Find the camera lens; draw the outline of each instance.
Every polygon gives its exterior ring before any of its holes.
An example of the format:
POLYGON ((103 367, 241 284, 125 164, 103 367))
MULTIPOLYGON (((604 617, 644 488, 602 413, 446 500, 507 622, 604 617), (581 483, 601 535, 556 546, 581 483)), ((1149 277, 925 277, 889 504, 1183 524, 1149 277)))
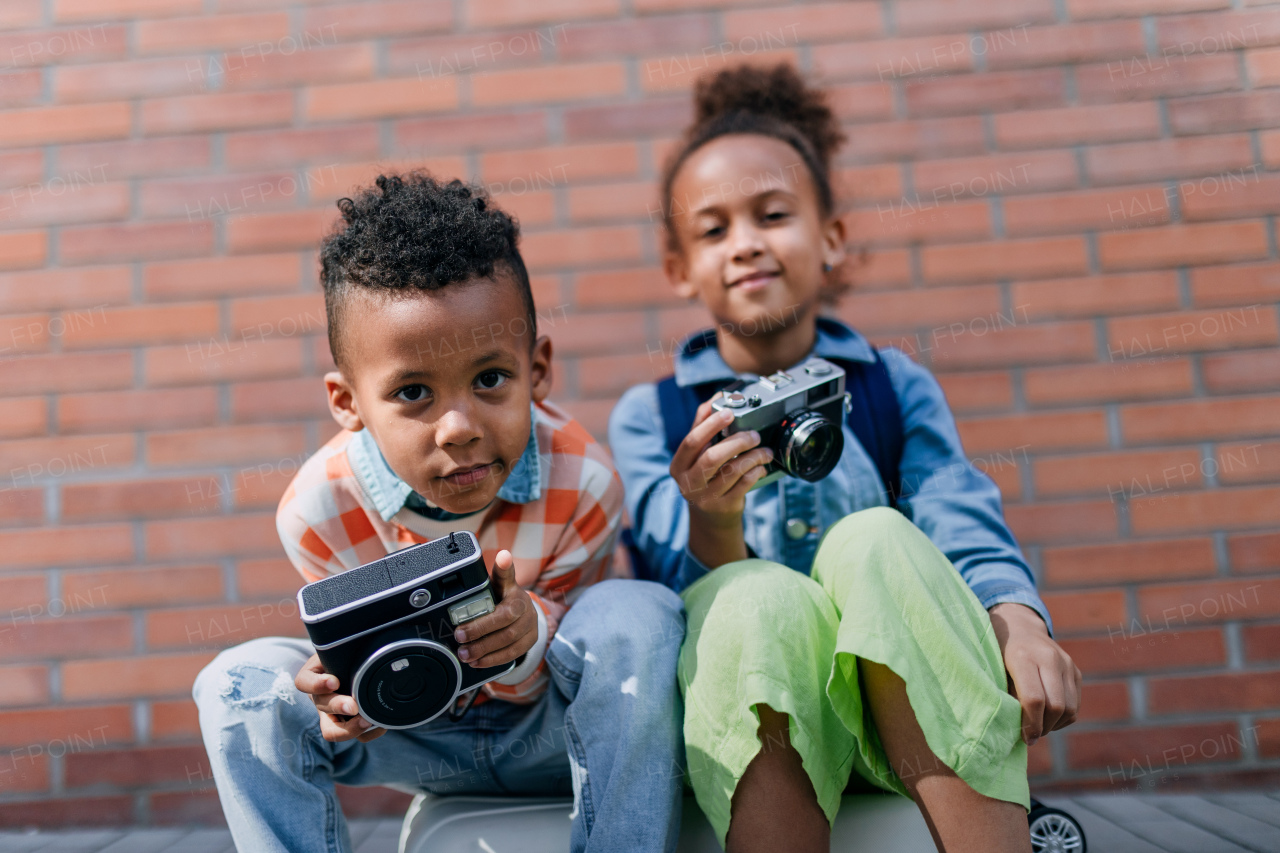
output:
POLYGON ((788 415, 780 425, 778 446, 775 451, 779 464, 788 474, 812 482, 824 478, 834 469, 843 451, 843 434, 841 428, 819 413, 811 410, 802 409, 788 415))
POLYGON ((430 720, 449 707, 460 684, 460 668, 456 659, 448 649, 432 641, 410 640, 395 642, 381 648, 366 661, 355 676, 353 692, 363 715, 378 724, 390 728, 410 727, 430 720))

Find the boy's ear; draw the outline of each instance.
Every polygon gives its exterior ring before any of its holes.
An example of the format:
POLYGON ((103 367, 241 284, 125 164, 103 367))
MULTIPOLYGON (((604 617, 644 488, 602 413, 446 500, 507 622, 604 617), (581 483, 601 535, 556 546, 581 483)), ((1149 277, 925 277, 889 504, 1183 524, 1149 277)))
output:
POLYGON ((363 422, 357 410, 353 388, 340 371, 333 371, 325 374, 324 378, 330 411, 336 422, 344 429, 354 432, 363 430, 363 422))
POLYGON ((542 335, 537 338, 531 356, 532 396, 533 402, 543 402, 548 396, 551 390, 553 377, 551 365, 553 348, 549 336, 542 335))
POLYGON ((845 224, 842 218, 838 216, 832 216, 823 229, 823 262, 833 268, 839 267, 846 260, 846 252, 845 248, 846 236, 845 224))
POLYGON ((677 295, 684 299, 692 301, 698 297, 698 292, 696 286, 688 280, 686 263, 681 253, 668 249, 663 252, 662 264, 665 276, 677 295))

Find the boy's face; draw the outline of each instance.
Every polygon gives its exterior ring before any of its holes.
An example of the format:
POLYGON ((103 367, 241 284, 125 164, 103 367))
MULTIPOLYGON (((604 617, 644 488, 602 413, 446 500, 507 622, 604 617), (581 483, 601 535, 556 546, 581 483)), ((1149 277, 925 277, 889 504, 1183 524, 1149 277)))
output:
POLYGON ((504 270, 493 279, 475 279, 434 290, 392 295, 355 288, 348 292, 341 331, 345 365, 325 377, 331 411, 340 425, 350 430, 368 429, 394 472, 420 495, 454 514, 474 512, 490 503, 524 451, 530 434, 530 403, 546 398, 551 383, 549 338, 542 337, 530 348, 530 323, 517 287, 504 270))
POLYGON ((816 309, 825 280, 824 263, 835 265, 843 261, 843 225, 836 217, 824 221, 813 179, 799 154, 784 141, 757 134, 736 134, 716 138, 693 153, 682 165, 672 186, 673 225, 680 250, 666 254, 664 268, 677 293, 686 298, 700 298, 718 321, 747 335, 775 332, 799 322, 816 309))

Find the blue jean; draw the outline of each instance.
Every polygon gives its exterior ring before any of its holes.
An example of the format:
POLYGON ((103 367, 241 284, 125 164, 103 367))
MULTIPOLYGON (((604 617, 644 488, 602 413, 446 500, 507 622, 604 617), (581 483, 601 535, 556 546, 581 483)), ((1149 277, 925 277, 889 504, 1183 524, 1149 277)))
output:
POLYGON ((375 741, 331 743, 320 735, 319 716, 310 697, 297 690, 292 679, 315 650, 303 639, 264 637, 222 651, 196 678, 193 693, 218 792, 237 850, 259 853, 351 853, 348 827, 335 794, 334 783, 355 786, 389 785, 443 794, 573 796, 572 851, 673 851, 678 837, 683 773, 682 707, 676 682, 678 653, 684 636, 683 604, 676 594, 656 583, 611 579, 591 586, 569 609, 546 652, 551 685, 537 701, 523 706, 494 699, 474 707, 456 724, 444 716, 417 728, 388 731, 375 741))

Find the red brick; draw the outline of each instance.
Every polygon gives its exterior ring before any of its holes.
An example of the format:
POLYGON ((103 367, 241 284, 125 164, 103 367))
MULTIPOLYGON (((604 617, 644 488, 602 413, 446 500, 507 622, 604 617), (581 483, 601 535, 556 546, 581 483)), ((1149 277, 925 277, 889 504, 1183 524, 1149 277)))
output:
POLYGON ((146 640, 148 648, 154 650, 204 648, 223 648, 263 636, 307 637, 305 627, 299 618, 296 599, 290 595, 278 599, 260 602, 241 602, 234 604, 192 608, 151 610, 146 615, 146 640))
POLYGON ((401 37, 412 34, 448 30, 453 20, 452 4, 444 0, 399 0, 399 2, 363 2, 308 10, 302 15, 302 33, 313 33, 325 39, 324 30, 331 32, 328 38, 342 40, 368 39, 383 36, 401 37))
POLYGON ((1120 184, 1159 179, 1194 178, 1228 169, 1245 169, 1255 162, 1248 134, 1238 134, 1177 139, 1169 139, 1090 147, 1084 152, 1087 171, 1092 183, 1098 185, 1120 184))
POLYGON ((921 251, 924 276, 927 281, 938 282, 1024 277, 1028 278, 1051 277, 1084 273, 1088 270, 1085 247, 1081 238, 1073 236, 1047 239, 965 244, 925 247, 921 251))
POLYGON ((1178 626, 1275 617, 1280 614, 1280 578, 1232 578, 1194 583, 1153 585, 1139 588, 1136 611, 1140 617, 1160 624, 1178 626))
POLYGON ((915 116, 991 113, 1067 105, 1065 76, 1061 69, 1043 69, 985 73, 906 81, 905 95, 908 114, 915 116))
POLYGON ((1263 159, 1264 164, 1269 168, 1275 169, 1280 162, 1280 131, 1268 131, 1260 134, 1263 159))
POLYGON ((134 739, 131 707, 123 704, 66 708, 52 707, 29 710, 7 711, 0 714, 0 745, 7 747, 25 747, 31 744, 41 744, 48 750, 71 752, 99 748, 108 744, 128 743, 134 739))
POLYGON ((0 270, 19 270, 39 267, 45 264, 48 256, 48 237, 44 231, 0 234, 0 270))
POLYGON ((809 48, 815 65, 825 77, 864 79, 888 82, 899 80, 910 82, 940 74, 974 70, 974 61, 970 39, 955 34, 869 41, 852 49, 846 44, 821 45, 809 48))
MULTIPOLYGON (((396 148, 427 151, 455 151, 479 147, 516 147, 545 144, 548 138, 546 115, 540 111, 517 113, 445 115, 423 119, 407 119, 396 122, 394 128, 396 148)), ((566 124, 572 129, 572 118, 566 118, 566 124)))
POLYGON ((1136 621, 1124 627, 1116 626, 1109 637, 1064 639, 1060 644, 1081 670, 1093 676, 1200 667, 1223 666, 1226 662, 1226 651, 1222 631, 1217 628, 1175 630, 1154 632, 1136 621))
POLYGON ((216 655, 212 651, 187 654, 149 655, 87 661, 69 661, 62 664, 62 694, 65 701, 87 701, 120 698, 134 699, 149 696, 189 696, 196 675, 216 655))
POLYGON ((47 667, 34 665, 16 665, 12 666, 0 666, 0 678, 4 679, 7 688, 0 696, 0 707, 15 707, 48 704, 50 695, 49 688, 49 673, 47 667))
POLYGON ((65 572, 62 577, 62 596, 68 602, 100 602, 103 607, 118 609, 219 600, 223 597, 222 573, 218 565, 201 565, 72 571, 65 572))
POLYGON ((135 61, 66 66, 56 69, 53 73, 53 101, 60 103, 123 100, 185 94, 198 90, 199 84, 192 76, 193 61, 185 58, 175 58, 147 61, 135 61))
POLYGON ((1259 310, 1258 305, 1235 309, 1221 309, 1112 319, 1108 321, 1108 351, 1119 358, 1144 357, 1150 355, 1239 348, 1276 343, 1279 338, 1275 312, 1259 310))
POLYGON ((876 210, 854 210, 844 216, 846 229, 863 241, 872 244, 939 242, 992 236, 989 205, 984 201, 949 203, 941 206, 930 199, 904 198, 899 203, 877 204, 876 210))
MULTIPOLYGON (((642 103, 611 104, 567 109, 563 110, 566 138, 573 142, 601 139, 627 139, 657 136, 671 137, 679 132, 692 116, 688 97, 649 98, 642 103)), ((546 122, 540 116, 534 127, 540 129, 546 122)), ((662 152, 655 151, 655 156, 661 156, 662 152)))
POLYGON ((129 260, 146 260, 207 254, 211 252, 214 244, 212 223, 208 221, 197 222, 153 223, 131 223, 114 225, 88 226, 62 229, 60 236, 60 256, 63 263, 74 264, 104 263, 129 260))
POLYGON ((1108 230, 1166 223, 1172 219, 1170 198, 1162 185, 1148 185, 1114 189, 1088 190, 1066 194, 1025 196, 1004 200, 1006 231, 1011 236, 1077 232, 1087 230, 1108 230))
POLYGON ((133 384, 133 359, 130 352, 121 351, 105 353, 81 354, 55 354, 44 356, 25 356, 15 359, 0 360, 0 394, 46 393, 64 391, 96 390, 106 388, 127 388, 133 384))
POLYGON ((141 106, 142 131, 149 136, 170 133, 197 133, 289 124, 293 117, 293 96, 291 92, 249 92, 189 95, 181 97, 148 99, 141 106))
POLYGON ((225 71, 223 89, 227 91, 259 90, 295 86, 368 80, 376 76, 376 47, 370 43, 325 47, 308 46, 329 37, 322 33, 308 32, 284 38, 274 50, 294 50, 287 54, 279 52, 265 53, 262 47, 255 49, 250 56, 230 54, 209 61, 208 76, 225 71))
POLYGON ((489 106, 567 101, 622 96, 626 87, 624 68, 619 62, 572 65, 560 65, 473 74, 470 79, 473 102, 478 106, 489 106))
POLYGON ((131 465, 134 460, 135 439, 130 433, 73 437, 53 436, 6 442, 0 446, 0 470, 9 473, 8 479, 16 486, 27 485, 31 481, 47 477, 60 478, 71 474, 94 470, 104 470, 131 465))
POLYGON ((1228 538, 1228 552, 1234 573, 1250 573, 1267 572, 1280 567, 1280 534, 1235 535, 1228 538))
POLYGON ((1235 488, 1196 493, 1185 493, 1168 500, 1157 498, 1136 499, 1130 502, 1131 527, 1135 533, 1145 534, 1222 529, 1237 529, 1258 527, 1273 528, 1280 524, 1280 488, 1235 488))
POLYGON ((525 261, 531 270, 540 270, 594 265, 604 263, 638 263, 642 258, 640 229, 628 227, 599 227, 595 228, 578 228, 571 231, 542 232, 523 236, 521 251, 525 261))
POLYGON ((295 595, 304 583, 303 578, 290 562, 282 558, 273 559, 240 559, 236 566, 237 589, 241 598, 284 596, 295 595))
POLYGON ((379 152, 378 126, 370 123, 318 128, 307 128, 265 131, 255 131, 227 134, 224 139, 224 154, 229 167, 239 169, 293 167, 301 163, 331 162, 374 158, 379 152))
POLYGON ((1011 378, 1007 372, 973 372, 957 374, 943 374, 936 377, 943 389, 950 408, 955 412, 1006 411, 1012 407, 1013 395, 1011 378))
POLYGON ((62 487, 62 505, 64 518, 69 521, 130 519, 193 515, 218 510, 221 496, 206 488, 207 479, 189 477, 181 479, 135 479, 125 482, 68 484, 62 487))
POLYGON ((43 84, 41 70, 31 69, 17 72, 0 74, 0 107, 36 106, 43 98, 43 84))
POLYGON ((1097 238, 1100 263, 1105 270, 1113 270, 1207 264, 1263 258, 1268 254, 1268 239, 1264 222, 1198 224, 1102 234, 1097 238))
POLYGON ((48 405, 44 397, 28 397, 24 398, 9 398, 4 401, 5 417, 0 422, 0 438, 21 438, 44 435, 48 427, 48 405))
POLYGON ((194 388, 160 391, 105 392, 60 396, 57 401, 57 415, 59 430, 63 433, 81 433, 125 429, 152 429, 199 425, 215 421, 218 413, 217 394, 214 388, 194 388))
POLYGON ((47 792, 50 788, 50 758, 42 752, 34 752, 29 748, 12 751, 0 759, 0 791, 10 796, 18 792, 47 792))
POLYGON ((1115 508, 1111 501, 1082 501, 1067 503, 1039 503, 1031 505, 1013 505, 1004 507, 1006 520, 1020 543, 1027 544, 1073 542, 1116 538, 1118 527, 1115 508))
POLYGON ((1034 406, 1077 404, 1085 402, 1129 401, 1142 399, 1183 397, 1191 394, 1193 390, 1191 362, 1184 358, 1153 360, 1036 368, 1027 370, 1023 375, 1023 386, 1027 401, 1034 406))
POLYGON ((1053 110, 1026 111, 994 116, 996 143, 1003 148, 1036 148, 1137 139, 1155 138, 1160 134, 1158 111, 1154 103, 1069 107, 1053 110))
POLYGON ((193 779, 209 778, 211 773, 203 744, 175 746, 139 746, 126 750, 101 750, 70 752, 64 758, 66 786, 71 789, 97 785, 132 788, 170 783, 190 784, 193 779))
MULTIPOLYGON (((333 210, 327 205, 341 197, 354 194, 358 188, 373 186, 377 176, 393 172, 420 169, 443 179, 454 176, 465 175, 467 169, 465 159, 459 156, 444 156, 426 159, 418 158, 401 161, 389 161, 384 158, 374 162, 356 163, 318 167, 307 173, 309 201, 313 204, 325 203, 328 210, 333 210)), ((501 192, 501 187, 494 187, 495 191, 501 192)))
POLYGON ((1100 103, 1151 99, 1164 96, 1181 96, 1237 90, 1241 89, 1238 65, 1234 56, 1223 54, 1197 57, 1169 56, 1138 56, 1095 65, 1079 66, 1074 70, 1081 103, 1100 103))
POLYGON ((866 124, 844 144, 845 157, 852 162, 883 162, 887 160, 949 158, 986 153, 987 146, 982 118, 974 116, 907 120, 866 124))
MULTIPOLYGON (((41 615, 49 602, 48 585, 43 573, 11 576, 0 578, 0 595, 10 610, 10 620, 17 612, 41 615)), ((66 600, 71 600, 71 596, 65 596, 66 600)))
POLYGON ((490 188, 492 202, 505 212, 516 218, 523 228, 533 227, 552 224, 556 220, 555 199, 551 190, 536 192, 528 192, 523 189, 521 184, 517 182, 513 187, 508 185, 490 188))
POLYGON ((233 254, 274 252, 284 250, 313 248, 333 226, 339 215, 335 209, 327 207, 319 210, 241 215, 228 217, 225 224, 228 252, 233 254))
POLYGON ((1178 12, 1188 12, 1227 8, 1231 5, 1229 0, 1068 0, 1067 9, 1069 16, 1073 19, 1108 18, 1115 17, 1135 17, 1147 15, 1165 15, 1178 12))
POLYGON ((167 432, 155 432, 146 434, 146 456, 150 465, 160 467, 183 467, 193 465, 229 465, 255 463, 289 457, 298 458, 306 452, 307 445, 304 428, 300 425, 274 424, 270 425, 224 425, 202 429, 167 432))
POLYGON ((578 393, 586 397, 608 396, 614 399, 631 385, 645 382, 654 382, 671 373, 671 365, 668 359, 657 357, 651 358, 644 353, 623 355, 607 355, 576 358, 578 377, 578 393))
MULTIPOLYGON (((1264 482, 1274 482, 1280 479, 1280 442, 1245 442, 1219 445, 1216 449, 1217 475, 1218 482, 1224 485, 1231 485, 1264 482)), ((1206 471, 1214 471, 1210 465, 1206 464, 1206 471)))
POLYGON ((0 646, 0 658, 12 661, 94 657, 127 652, 133 648, 133 619, 128 615, 92 616, 67 616, 57 618, 25 619, 21 615, 3 628, 3 642, 0 646))
POLYGON ((77 564, 128 561, 135 557, 131 531, 128 525, 83 525, 64 527, 48 527, 16 532, 0 531, 0 544, 6 555, 6 565, 11 568, 36 566, 49 567, 62 564, 71 565, 77 564))
POLYGON ((1056 635, 1093 631, 1124 623, 1126 613, 1125 593, 1119 590, 1044 594, 1043 599, 1053 618, 1056 635))
MULTIPOLYGON (((912 330, 927 326, 932 330, 915 343, 919 351, 945 347, 951 336, 946 324, 955 321, 965 325, 965 332, 976 317, 993 326, 1002 321, 994 318, 1002 312, 999 289, 993 285, 962 286, 873 293, 853 293, 840 301, 839 315, 863 332, 883 330, 912 330)), ((1010 320, 1005 314, 1004 321, 1010 320)))
POLYGON ((324 417, 329 411, 324 385, 317 376, 302 378, 239 383, 232 388, 230 403, 232 420, 237 422, 275 420, 290 420, 307 417, 324 417))
POLYGON ((923 198, 952 200, 965 197, 980 197, 992 194, 1007 195, 1036 191, 1073 188, 1079 184, 1077 161, 1068 150, 1056 151, 1033 151, 945 160, 928 160, 913 164, 913 181, 917 194, 923 198))
MULTIPOLYGON (((874 2, 838 3, 827 2, 782 8, 755 10, 726 11, 723 15, 725 40, 733 44, 737 50, 745 52, 801 42, 807 43, 840 40, 845 41, 868 39, 882 35, 884 28, 881 9, 874 2)), ((715 44, 716 40, 708 33, 695 47, 715 44)), ((571 41, 575 33, 571 30, 566 39, 571 41)), ((898 28, 906 32, 899 17, 898 28)))
POLYGON ((1167 492, 1200 487, 1203 483, 1199 468, 1201 459, 1198 450, 1188 448, 1140 452, 1095 454, 1040 458, 1034 461, 1036 495, 1051 496, 1086 494, 1106 494, 1109 498, 1142 496, 1157 492, 1167 492))
POLYGON ((0 9, 0 30, 17 29, 35 27, 42 23, 44 18, 43 3, 39 0, 12 0, 0 9))
POLYGON ((37 488, 16 489, 13 485, 13 479, 10 475, 8 485, 0 491, 0 525, 9 526, 37 526, 45 520, 45 494, 43 489, 37 488))
POLYGON ((50 316, 42 314, 0 316, 0 356, 11 357, 25 353, 48 352, 51 333, 50 316))
POLYGON ((1226 439, 1273 434, 1280 430, 1280 398, 1239 398, 1128 406, 1122 408, 1120 414, 1122 434, 1128 444, 1221 438, 1226 439))
POLYGON ((198 719, 198 710, 194 702, 190 698, 176 701, 152 701, 150 710, 152 739, 158 741, 200 739, 201 735, 198 719))
MULTIPOLYGON (((168 826, 183 827, 195 824, 202 825, 219 826, 224 824, 225 818, 216 789, 211 786, 201 790, 187 791, 162 791, 148 794, 148 812, 157 826, 168 826)), ((389 793, 399 793, 387 789, 389 793)))
MULTIPOLYGON (((650 55, 684 49, 699 49, 718 40, 711 16, 706 14, 682 14, 595 22, 572 22, 556 25, 564 28, 542 32, 540 41, 530 40, 531 45, 553 40, 557 56, 567 59, 596 58, 615 58, 620 55, 650 55)), ((747 12, 728 12, 724 14, 726 37, 733 38, 740 27, 752 28, 763 19, 752 20, 748 17, 755 14, 770 15, 769 11, 759 13, 747 12)), ((824 3, 786 9, 787 25, 795 22, 798 29, 804 21, 823 16, 824 3)), ((843 15, 838 26, 848 29, 862 27, 861 16, 843 15)), ((501 60, 501 54, 494 56, 486 54, 485 61, 501 60)), ((832 20, 827 16, 828 28, 832 20)))
POLYGON ((1186 180, 1179 183, 1183 217, 1188 221, 1256 216, 1276 213, 1280 206, 1275 200, 1280 191, 1280 177, 1259 175, 1258 164, 1249 167, 1196 180, 1186 180))
POLYGON ((1128 684, 1124 681, 1111 681, 1109 682, 1085 682, 1082 686, 1080 708, 1077 721, 1084 722, 1128 721, 1132 712, 1128 692, 1128 684))
POLYGON ((40 182, 45 177, 45 156, 43 151, 37 149, 0 152, 0 185, 11 187, 40 182))
POLYGON ((46 270, 12 273, 0 275, 0 311, 6 313, 90 307, 103 308, 108 304, 130 301, 133 274, 127 266, 62 270, 46 270))
POLYGON ((219 257, 147 264, 143 271, 143 289, 148 299, 184 299, 296 291, 302 278, 302 268, 298 254, 284 254, 219 257))
POLYGON ((1190 271, 1192 300, 1198 306, 1248 305, 1280 300, 1280 265, 1272 261, 1260 264, 1235 265, 1195 268, 1190 271))
POLYGON ((163 137, 151 139, 132 139, 121 142, 104 142, 60 147, 58 157, 60 168, 73 174, 98 172, 111 181, 136 177, 155 178, 163 175, 208 169, 212 159, 210 139, 202 137, 163 137))
POLYGON ((1055 414, 1028 414, 963 420, 958 426, 965 447, 970 453, 1009 449, 1028 446, 1038 453, 1056 449, 1069 449, 1105 446, 1107 441, 1106 415, 1100 411, 1075 411, 1055 414))
POLYGON ((1212 576, 1216 570, 1213 542, 1206 538, 1121 543, 1045 549, 1042 553, 1045 584, 1054 587, 1151 581, 1212 576))
POLYGON ((879 249, 867 251, 860 259, 853 277, 857 286, 869 289, 877 289, 905 285, 912 280, 911 253, 901 249, 879 249))
POLYGON ((691 90, 700 75, 712 73, 719 69, 741 65, 772 67, 779 64, 799 65, 798 45, 774 50, 739 51, 737 46, 729 42, 721 42, 717 45, 708 45, 699 51, 691 51, 644 60, 639 69, 641 89, 647 94, 667 93, 691 90))
POLYGON ((59 22, 66 22, 143 17, 151 18, 168 17, 199 12, 202 5, 201 0, 56 0, 54 7, 54 19, 59 22))
POLYGON ((1178 52, 1179 56, 1235 50, 1280 42, 1280 23, 1270 9, 1254 12, 1230 12, 1177 16, 1163 16, 1156 18, 1156 40, 1162 54, 1178 52))
POLYGON ((0 128, 0 147, 20 147, 30 145, 75 142, 108 138, 121 138, 129 136, 131 121, 130 103, 112 102, 99 104, 68 106, 48 106, 27 110, 11 110, 6 112, 5 121, 0 128))
POLYGON ((84 62, 123 59, 128 56, 127 26, 113 21, 88 27, 62 28, 0 34, 0 53, 8 58, 6 64, 12 67, 37 67, 69 62, 84 62))
POLYGON ((134 797, 126 795, 91 797, 64 797, 56 799, 7 803, 0 807, 0 825, 8 827, 41 827, 60 830, 75 826, 96 828, 106 826, 130 826, 134 821, 134 797))
MULTIPOLYGON (((61 177, 53 181, 12 191, 8 200, 0 203, 0 213, 13 224, 25 226, 54 225, 99 221, 123 220, 128 217, 130 209, 129 188, 124 183, 88 184, 81 175, 61 177), (74 192, 74 204, 68 204, 65 196, 74 192)), ((98 176, 88 176, 90 180, 98 176)))
POLYGON ((1168 107, 1170 126, 1175 134, 1182 135, 1250 130, 1255 128, 1280 126, 1280 92, 1272 91, 1233 94, 1220 94, 1207 97, 1171 100, 1168 107))
POLYGON ((250 299, 235 299, 230 302, 230 325, 233 330, 233 335, 247 340, 264 339, 278 336, 289 337, 299 334, 326 334, 326 315, 323 295, 318 293, 250 299))
POLYGON ((303 117, 310 122, 362 119, 409 115, 424 112, 439 112, 455 109, 458 104, 457 78, 439 78, 428 83, 415 78, 401 78, 375 81, 309 87, 303 93, 303 117))
POLYGON ((294 171, 275 171, 211 177, 171 179, 141 182, 138 199, 140 215, 147 218, 183 218, 190 222, 206 219, 216 219, 230 214, 297 206, 301 195, 312 181, 322 179, 324 175, 309 171, 300 177, 294 171))
POLYGON ((480 162, 480 176, 485 183, 504 182, 520 179, 544 186, 606 178, 631 177, 637 174, 639 167, 638 154, 634 144, 615 144, 611 143, 504 152, 492 152, 482 155, 480 162))
POLYGON ((1207 356, 1202 359, 1202 369, 1207 389, 1215 393, 1226 393, 1253 390, 1273 390, 1280 381, 1280 361, 1272 350, 1207 356))
POLYGON ((290 30, 288 14, 281 13, 222 15, 142 21, 135 25, 135 49, 141 54, 193 54, 221 49, 229 50, 228 58, 247 48, 253 51, 259 43, 275 43, 289 36, 290 30))
POLYGON ((1253 86, 1271 86, 1280 85, 1280 51, 1271 48, 1270 50, 1251 50, 1246 53, 1246 72, 1253 86))
POLYGON ((1274 661, 1280 660, 1280 623, 1264 625, 1245 625, 1242 630, 1245 652, 1244 656, 1246 661, 1251 662, 1274 661))
POLYGON ((1154 715, 1210 711, 1253 711, 1270 710, 1280 705, 1280 672, 1248 672, 1177 678, 1164 678, 1150 679, 1148 685, 1148 709, 1154 715))
POLYGON ((124 308, 104 309, 99 317, 89 321, 76 322, 68 318, 66 324, 67 331, 62 337, 63 344, 67 349, 99 348, 113 346, 156 344, 203 338, 216 335, 219 329, 219 308, 215 302, 199 302, 162 305, 134 306, 124 308))
POLYGON ((570 188, 568 195, 570 217, 571 221, 588 223, 624 219, 647 219, 657 222, 661 217, 661 206, 651 181, 635 181, 624 183, 612 183, 570 188))
MULTIPOLYGON (((1034 364, 1091 361, 1096 351, 1093 325, 1085 322, 1048 323, 1008 325, 1011 314, 998 313, 993 315, 972 317, 932 330, 931 364, 938 369, 959 369, 1034 364)), ((1012 314, 1015 323, 1023 318, 1012 314)))
POLYGON ((466 23, 473 29, 552 23, 585 18, 614 17, 619 10, 618 0, 551 0, 533 5, 515 0, 476 0, 466 6, 466 23))
POLYGON ((227 516, 145 522, 143 530, 147 557, 162 560, 209 556, 260 555, 266 553, 275 553, 280 546, 275 530, 274 513, 227 516))
POLYGON ((1186 773, 1188 765, 1239 760, 1242 742, 1237 724, 1233 722, 1206 722, 1192 724, 1157 727, 1150 726, 1075 732, 1068 735, 1068 764, 1073 769, 1099 768, 1108 770, 1108 779, 1124 779, 1127 773, 1137 778, 1153 773, 1173 772, 1186 773))
POLYGON ((1014 283, 1012 289, 1012 302, 1022 313, 1033 319, 1047 319, 1063 317, 1092 317, 1096 315, 1138 313, 1179 307, 1180 299, 1177 278, 1174 272, 1141 272, 1132 274, 1091 276, 1086 278, 1014 283))
POLYGON ((1137 21, 1079 24, 1059 24, 1012 29, 999 39, 989 35, 984 45, 986 65, 991 70, 1037 66, 1076 65, 1089 62, 1128 58, 1145 55, 1146 48, 1141 22, 1137 21))
POLYGON ((604 444, 607 440, 607 427, 608 419, 614 405, 614 401, 610 399, 598 400, 576 400, 566 403, 565 407, 580 424, 598 441, 604 444))
POLYGON ((903 169, 895 164, 836 170, 832 176, 836 196, 843 199, 853 199, 863 203, 874 201, 890 200, 899 201, 903 196, 903 169))

